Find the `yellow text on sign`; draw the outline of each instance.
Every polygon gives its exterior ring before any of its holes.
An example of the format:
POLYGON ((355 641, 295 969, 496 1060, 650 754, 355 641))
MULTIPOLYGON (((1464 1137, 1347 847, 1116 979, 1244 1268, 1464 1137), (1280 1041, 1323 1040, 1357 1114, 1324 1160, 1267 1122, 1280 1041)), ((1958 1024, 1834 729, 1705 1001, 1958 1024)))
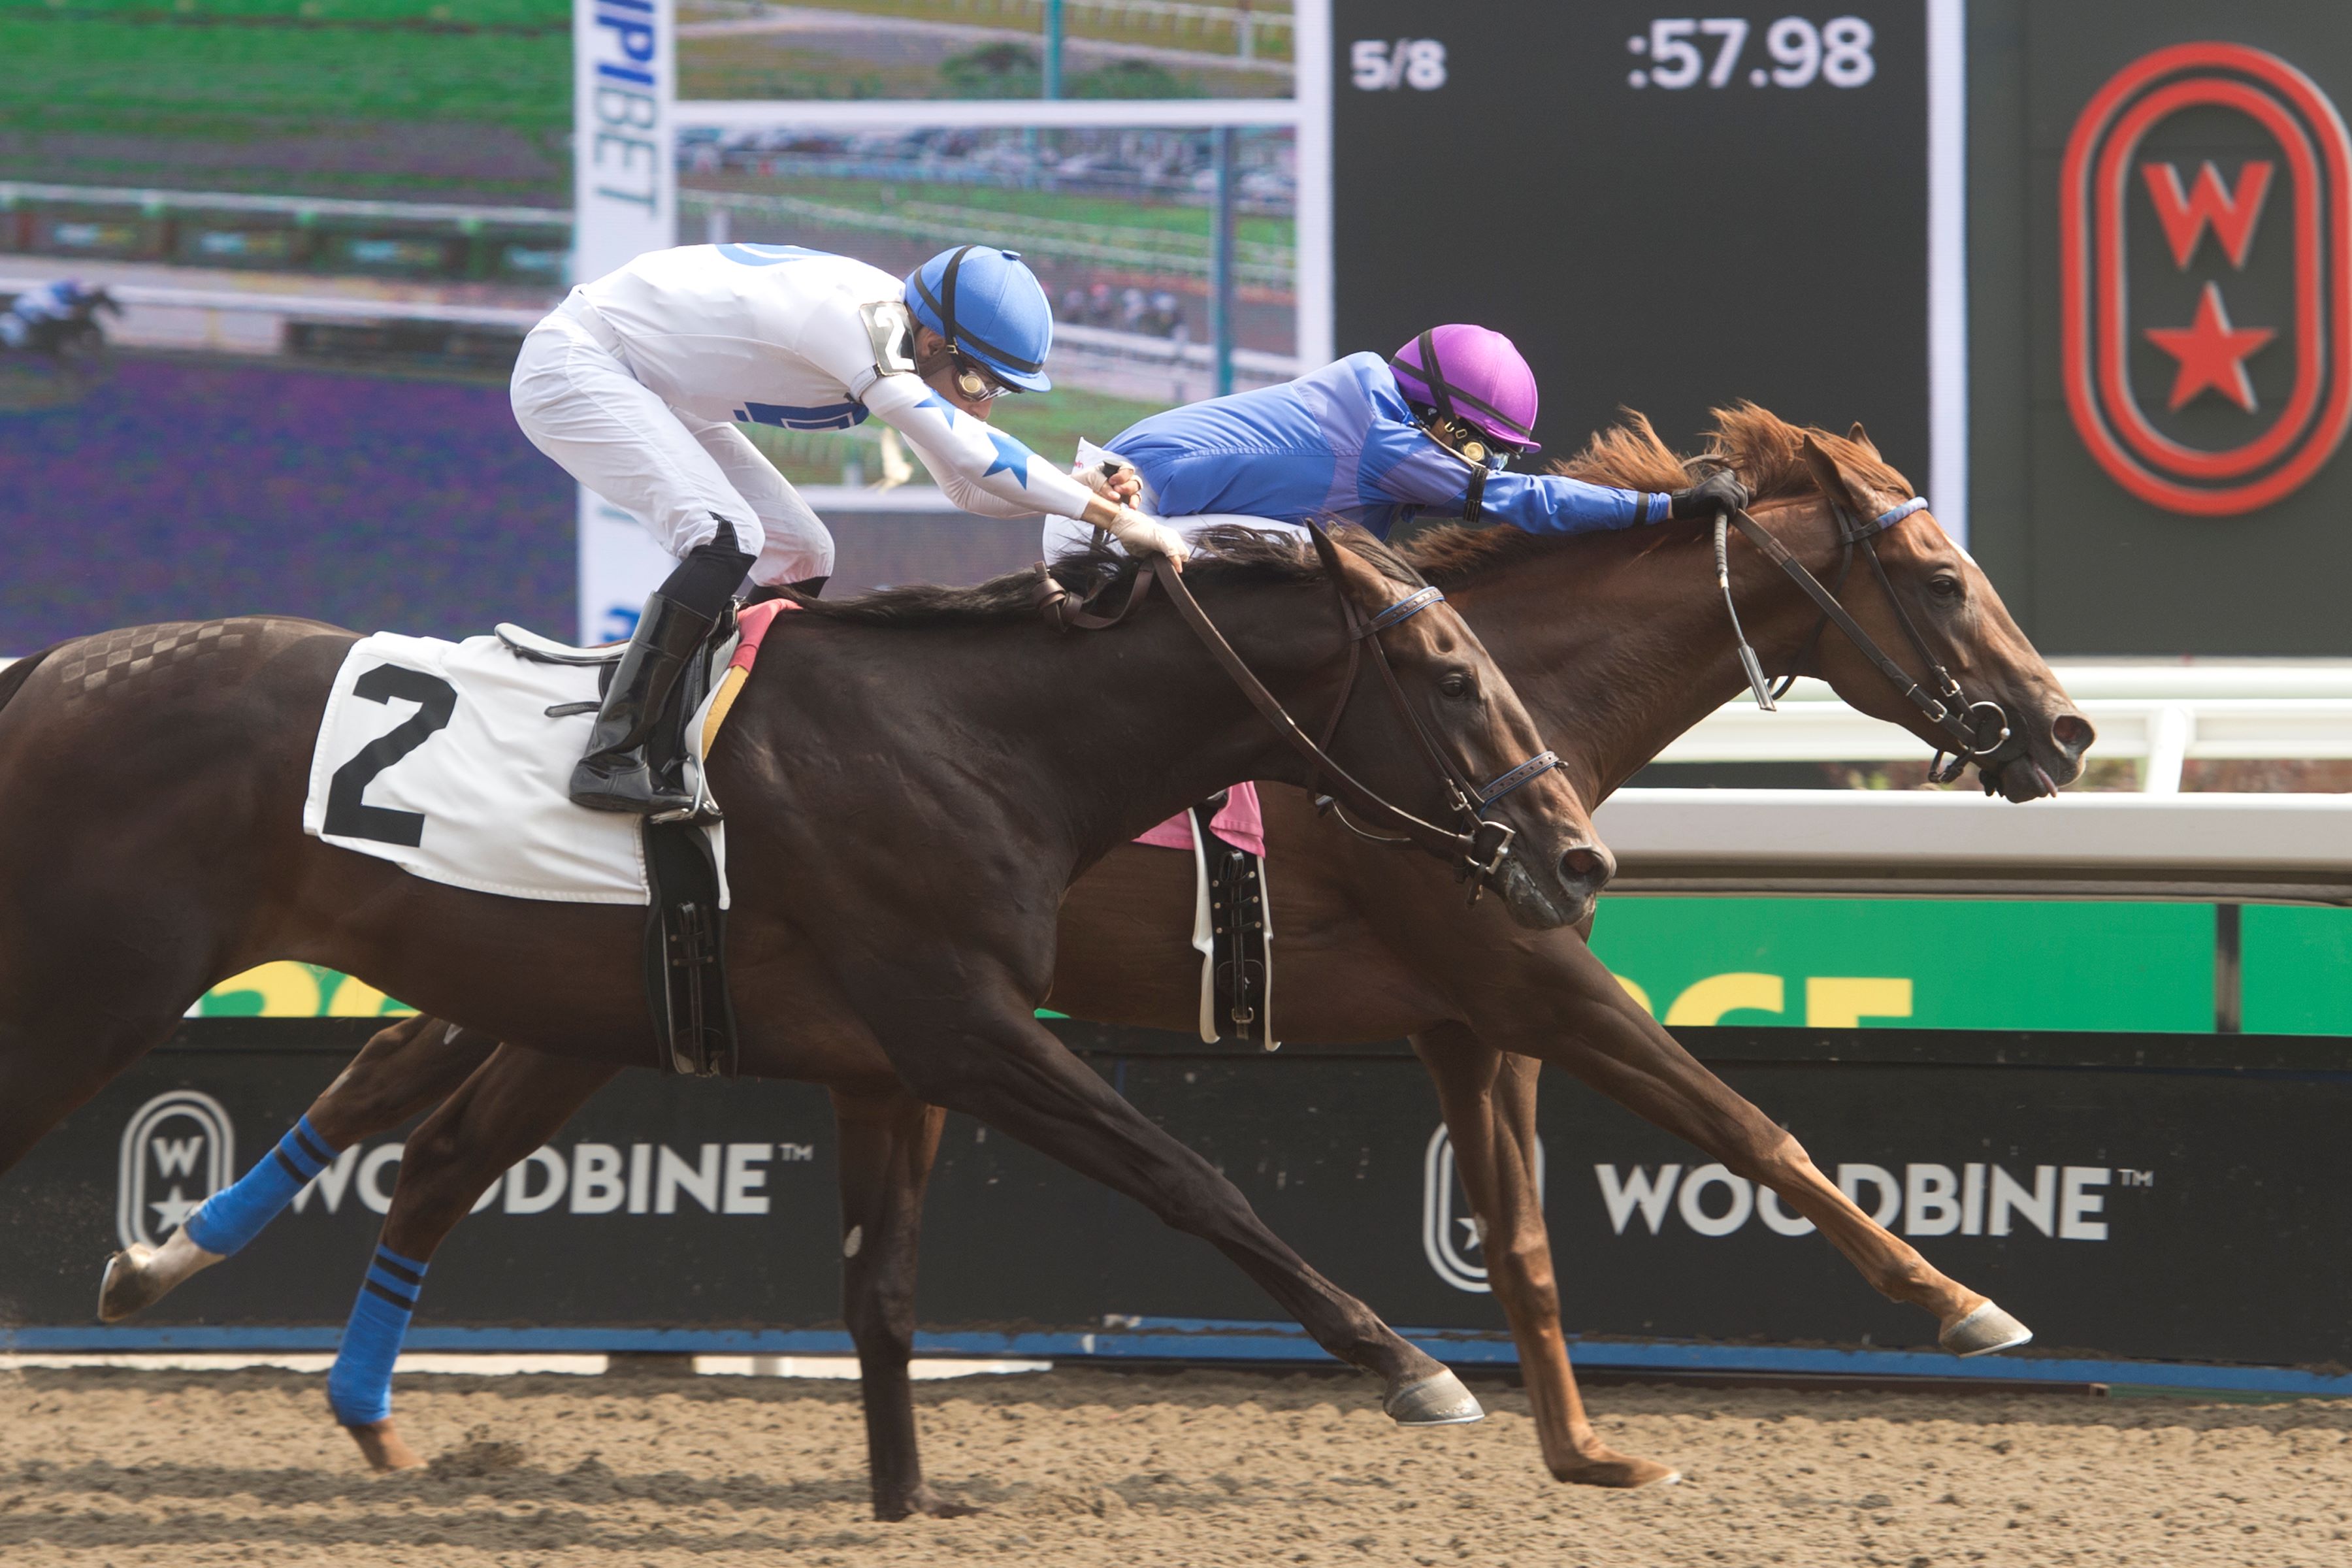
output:
MULTIPOLYGON (((1856 1027, 1868 1018, 1906 1018, 1913 1014, 1913 981, 1897 977, 1814 976, 1805 979, 1805 1025, 1814 1027, 1856 1027)), ((1705 977, 1683 990, 1667 1008, 1662 1021, 1670 1027, 1715 1026, 1728 1013, 1738 1011, 1786 1013, 1786 984, 1781 975, 1735 972, 1705 977)), ((1622 975, 1615 977, 1635 1002, 1654 1016, 1657 1010, 1645 988, 1622 975)))

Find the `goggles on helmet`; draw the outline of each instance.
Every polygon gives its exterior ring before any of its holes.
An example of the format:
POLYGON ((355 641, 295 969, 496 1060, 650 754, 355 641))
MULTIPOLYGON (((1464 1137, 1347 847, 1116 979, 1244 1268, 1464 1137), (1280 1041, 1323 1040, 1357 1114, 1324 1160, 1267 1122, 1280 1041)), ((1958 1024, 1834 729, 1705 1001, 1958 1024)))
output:
POLYGON ((1018 390, 991 375, 983 367, 960 351, 951 351, 950 356, 956 387, 959 393, 969 401, 985 403, 1018 390))
POLYGON ((1493 473, 1504 471, 1518 449, 1497 441, 1492 435, 1455 416, 1450 416, 1424 405, 1413 404, 1412 408, 1426 433, 1440 445, 1474 466, 1493 473))

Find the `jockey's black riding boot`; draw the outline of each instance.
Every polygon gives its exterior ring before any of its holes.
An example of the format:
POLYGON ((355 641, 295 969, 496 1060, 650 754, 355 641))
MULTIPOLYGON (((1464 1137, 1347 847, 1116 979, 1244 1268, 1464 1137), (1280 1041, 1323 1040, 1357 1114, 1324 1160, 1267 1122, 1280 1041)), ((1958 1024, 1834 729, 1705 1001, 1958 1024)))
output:
POLYGON ((591 809, 653 816, 691 809, 693 797, 654 773, 647 751, 682 676, 716 626, 753 559, 734 547, 734 531, 723 523, 717 542, 694 549, 648 600, 596 715, 588 750, 570 778, 570 795, 574 804, 591 809))

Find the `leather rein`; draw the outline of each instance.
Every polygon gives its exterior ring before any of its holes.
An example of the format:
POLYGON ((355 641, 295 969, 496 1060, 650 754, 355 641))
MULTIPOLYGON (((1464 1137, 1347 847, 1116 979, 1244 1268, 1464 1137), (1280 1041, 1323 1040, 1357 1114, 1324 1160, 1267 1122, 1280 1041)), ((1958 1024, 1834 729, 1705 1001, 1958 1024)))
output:
POLYGON ((1200 642, 1278 735, 1311 765, 1318 784, 1328 789, 1318 805, 1328 805, 1334 798, 1374 824, 1401 836, 1390 842, 1408 842, 1455 865, 1457 879, 1475 879, 1471 899, 1498 879, 1510 851, 1514 829, 1484 817, 1486 807, 1563 763, 1547 750, 1481 786, 1461 771, 1412 707, 1379 640, 1379 634, 1445 598, 1434 585, 1421 588, 1368 616, 1345 591, 1337 546, 1320 527, 1308 526, 1348 634, 1348 666, 1339 698, 1318 739, 1310 737, 1213 624, 1182 579, 1161 557, 1150 557, 1134 575, 1123 604, 1107 616, 1088 609, 1054 578, 1046 563, 1037 563, 1036 608, 1055 630, 1102 630, 1116 626, 1139 605, 1156 581, 1200 642), (1418 740, 1425 760, 1445 786, 1451 813, 1461 826, 1452 829, 1426 820, 1385 799, 1349 773, 1327 751, 1350 700, 1367 648, 1393 703, 1418 740))
POLYGON ((1824 495, 1839 528, 1842 554, 1834 588, 1825 584, 1783 544, 1744 510, 1717 512, 1714 538, 1718 584, 1730 616, 1738 654, 1759 708, 1776 710, 1775 696, 1786 694, 1801 668, 1811 659, 1824 628, 1832 624, 1903 697, 1949 739, 1931 758, 1929 774, 1935 784, 1950 784, 1972 762, 1983 765, 2009 744, 2013 724, 2002 705, 1990 700, 1971 702, 1945 666, 1934 656, 1891 582, 1876 547, 1880 535, 1928 505, 1925 497, 1910 500, 1864 522, 1836 499, 1824 495), (1730 587, 1727 560, 1727 528, 1732 522, 1822 611, 1778 693, 1770 689, 1758 657, 1741 627, 1730 587), (1932 694, 1881 647, 1838 600, 1859 545, 1913 649, 1929 671, 1936 689, 1932 694))

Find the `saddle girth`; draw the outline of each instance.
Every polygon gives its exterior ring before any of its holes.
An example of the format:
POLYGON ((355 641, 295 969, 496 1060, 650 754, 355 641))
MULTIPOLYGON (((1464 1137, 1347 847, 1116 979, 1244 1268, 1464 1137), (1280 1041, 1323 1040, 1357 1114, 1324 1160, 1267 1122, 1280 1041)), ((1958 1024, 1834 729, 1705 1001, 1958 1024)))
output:
POLYGON ((1269 898, 1263 858, 1217 836, 1212 824, 1225 797, 1222 795, 1190 809, 1197 840, 1203 907, 1196 912, 1195 947, 1202 952, 1201 1034, 1204 1043, 1216 1043, 1228 1028, 1243 1043, 1255 1041, 1269 1051, 1279 1048, 1270 1014, 1272 962, 1269 898))

